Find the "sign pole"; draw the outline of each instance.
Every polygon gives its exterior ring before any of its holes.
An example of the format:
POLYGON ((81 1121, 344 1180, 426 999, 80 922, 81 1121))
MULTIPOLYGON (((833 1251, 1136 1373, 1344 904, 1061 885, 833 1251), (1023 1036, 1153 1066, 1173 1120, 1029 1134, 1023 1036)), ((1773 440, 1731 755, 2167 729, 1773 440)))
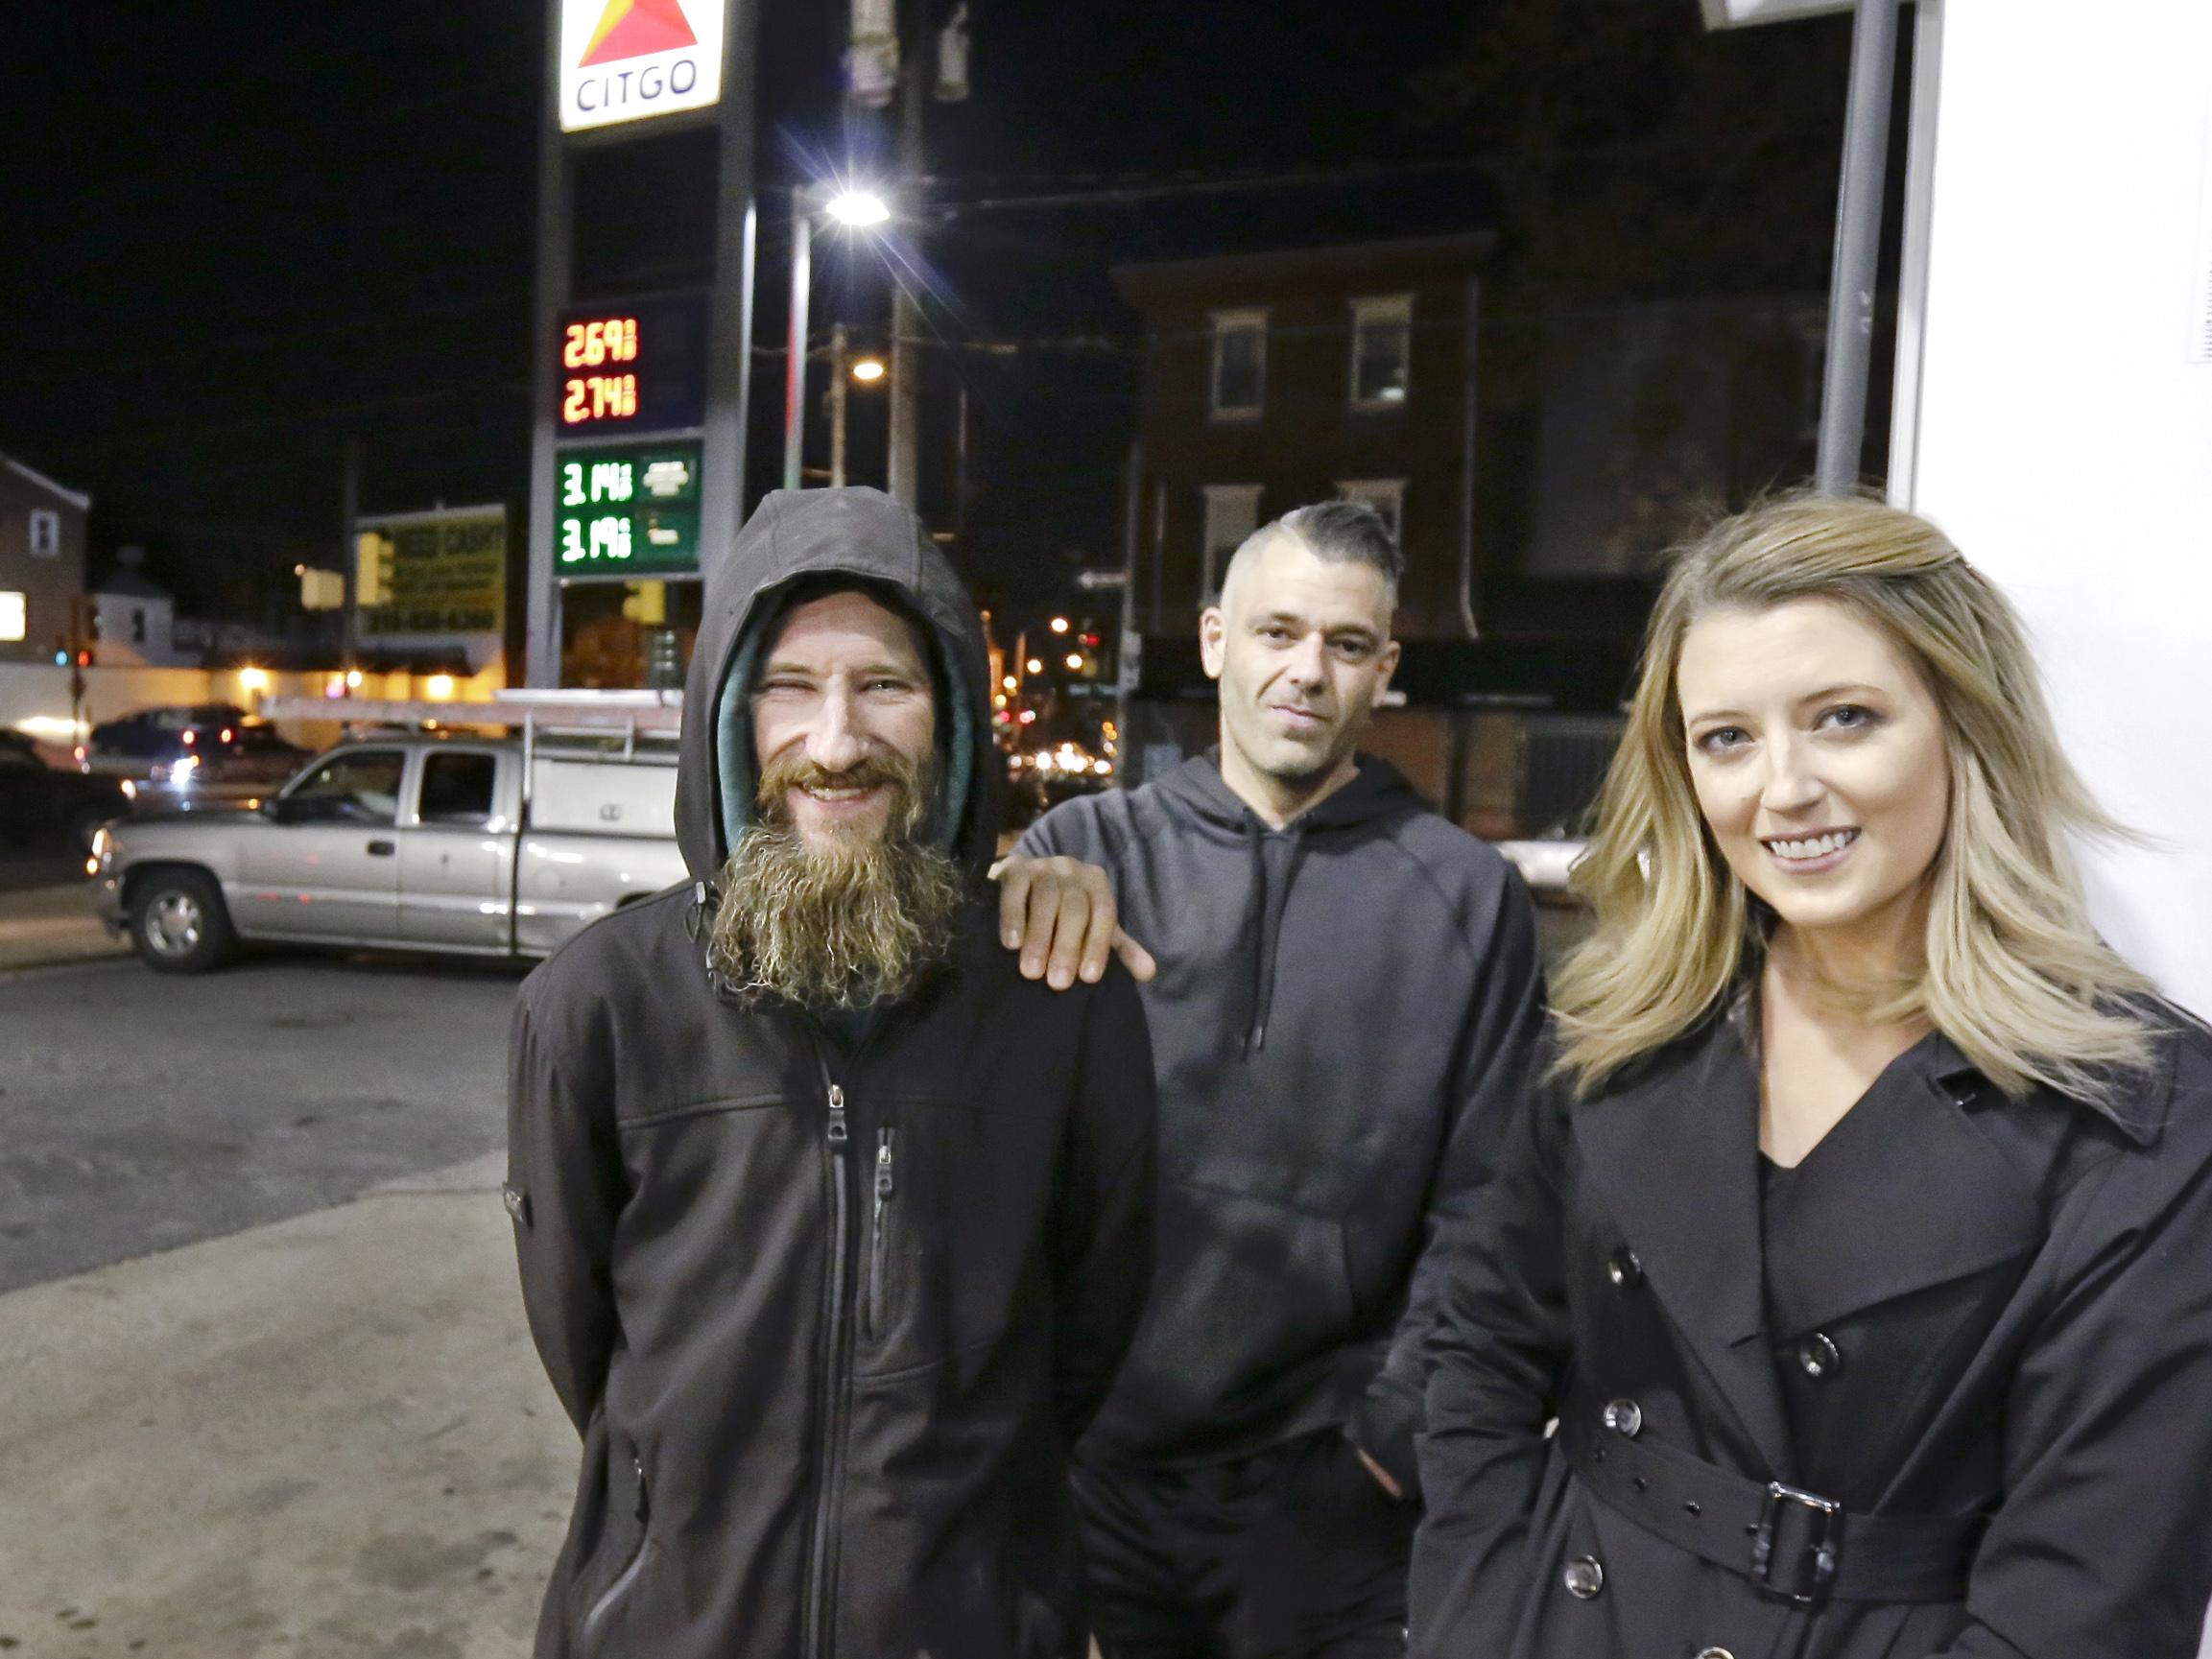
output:
POLYGON ((702 573, 732 545, 745 518, 757 249, 754 116, 759 0, 727 0, 720 125, 715 262, 708 331, 708 367, 702 467, 698 562, 702 573))
POLYGON ((560 683, 559 596, 555 575, 553 503, 556 486, 555 446, 561 383, 553 350, 559 312, 569 299, 572 281, 573 182, 571 164, 560 128, 561 32, 558 6, 549 6, 540 140, 533 327, 534 391, 525 626, 525 685, 549 689, 560 683))
POLYGON ((791 294, 786 379, 782 488, 802 488, 802 462, 811 271, 811 208, 801 188, 794 187, 791 211, 793 245, 790 279, 791 294))

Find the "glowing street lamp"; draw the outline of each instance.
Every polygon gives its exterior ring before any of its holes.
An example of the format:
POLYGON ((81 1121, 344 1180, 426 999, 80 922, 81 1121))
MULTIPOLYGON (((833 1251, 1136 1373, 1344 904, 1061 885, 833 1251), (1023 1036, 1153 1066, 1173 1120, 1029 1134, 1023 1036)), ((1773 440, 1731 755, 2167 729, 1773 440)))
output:
POLYGON ((783 487, 795 490, 801 486, 804 399, 811 276, 811 245, 814 216, 818 211, 848 228, 869 229, 887 223, 892 216, 888 201, 875 191, 850 186, 831 192, 813 185, 792 191, 793 249, 787 362, 783 487))
POLYGON ((1070 624, 1067 618, 1060 616, 1054 616, 1050 622, 1051 631, 1056 634, 1065 634, 1069 629, 1070 624))
POLYGON ((868 357, 857 360, 852 366, 850 371, 853 379, 867 385, 882 380, 887 372, 885 365, 880 358, 868 357))
POLYGON ((830 218, 843 225, 856 228, 871 227, 887 223, 892 217, 891 208, 882 196, 867 188, 845 188, 830 198, 823 207, 830 218))

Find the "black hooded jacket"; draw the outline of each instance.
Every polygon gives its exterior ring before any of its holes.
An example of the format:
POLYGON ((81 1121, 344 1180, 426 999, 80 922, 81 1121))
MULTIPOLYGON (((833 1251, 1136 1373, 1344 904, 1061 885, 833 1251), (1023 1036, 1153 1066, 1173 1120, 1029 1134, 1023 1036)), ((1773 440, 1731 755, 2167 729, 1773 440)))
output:
POLYGON ((1160 1087, 1159 1200, 1154 1293, 1134 1349, 1083 1450, 1107 1463, 1179 1466, 1231 1458, 1339 1423, 1409 1492, 1418 1489, 1413 1439, 1421 1423, 1424 1344, 1439 1295, 1433 1258, 1415 1267, 1429 1230, 1469 1211, 1511 1114, 1539 1021, 1541 988, 1531 904, 1504 858, 1429 810, 1389 763, 1363 757, 1357 777, 1281 831, 1272 830, 1229 790, 1212 754, 1138 790, 1078 799, 1048 813, 1020 841, 1025 855, 1067 854, 1110 871, 1124 926, 1159 960, 1160 975, 1143 989, 1160 1087))
POLYGON ((1020 978, 981 879, 993 841, 986 656, 974 607, 914 517, 875 491, 772 494, 706 581, 704 615, 686 690, 678 832, 696 883, 606 917, 535 971, 522 989, 512 1031, 509 1190, 530 1325, 554 1386, 584 1439, 577 1507, 539 1621, 539 1659, 612 1655, 673 1659, 910 1659, 915 1653, 1031 1659, 1082 1653, 1085 1629, 1063 1475, 1065 1453, 1094 1413, 1130 1340, 1148 1283, 1154 1083, 1141 1007, 1126 976, 1060 994, 1020 978), (732 819, 749 809, 753 771, 745 675, 793 582, 830 572, 872 585, 929 628, 939 691, 940 824, 977 884, 950 965, 910 1003, 879 1012, 853 1052, 805 1015, 740 1001, 710 978, 702 943, 732 819))

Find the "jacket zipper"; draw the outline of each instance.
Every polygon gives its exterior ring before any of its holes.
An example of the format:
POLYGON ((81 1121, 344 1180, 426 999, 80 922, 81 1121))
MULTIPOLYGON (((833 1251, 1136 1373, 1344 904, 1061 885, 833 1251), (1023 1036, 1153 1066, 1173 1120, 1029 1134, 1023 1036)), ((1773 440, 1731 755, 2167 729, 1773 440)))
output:
POLYGON ((832 1557, 835 1520, 843 1462, 844 1378, 848 1348, 844 1340, 847 1230, 846 1149, 848 1135, 844 1091, 830 1076, 827 1060, 817 1052, 828 1107, 825 1140, 830 1198, 829 1253, 824 1328, 825 1358, 817 1418, 821 1433, 817 1460, 817 1491, 811 1533, 808 1596, 804 1611, 804 1652, 813 1657, 830 1653, 835 1575, 832 1557))
POLYGON ((647 1552, 647 1536, 650 1526, 650 1504, 647 1481, 641 1458, 632 1458, 637 1481, 638 1494, 635 1516, 640 1528, 638 1542, 632 1554, 619 1575, 587 1611, 581 1633, 583 1643, 588 1645, 595 1630, 613 1607, 630 1590, 643 1568, 647 1552))
POLYGON ((870 1340, 882 1338, 886 1328, 885 1309, 889 1240, 889 1202, 894 1193, 894 1128, 880 1128, 875 1160, 868 1291, 864 1313, 864 1329, 870 1340))

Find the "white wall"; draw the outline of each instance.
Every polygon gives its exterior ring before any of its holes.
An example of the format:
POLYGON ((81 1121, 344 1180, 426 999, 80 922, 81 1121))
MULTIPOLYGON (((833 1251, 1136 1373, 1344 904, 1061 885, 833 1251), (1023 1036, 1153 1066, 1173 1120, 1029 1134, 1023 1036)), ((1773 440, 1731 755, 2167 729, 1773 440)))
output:
POLYGON ((2192 361, 2209 284, 2203 228, 2212 165, 2212 5, 2205 0, 2135 0, 2128 6, 2087 7, 2072 0, 1921 1, 1923 49, 1941 38, 1915 95, 1916 197, 1908 207, 1924 238, 1907 257, 1893 487, 2007 589, 2034 628, 2068 750, 2110 810, 2164 843, 2158 850, 2095 849, 2087 860, 2099 921, 2114 943, 2186 1006, 2212 1016, 2212 363, 2192 361))

